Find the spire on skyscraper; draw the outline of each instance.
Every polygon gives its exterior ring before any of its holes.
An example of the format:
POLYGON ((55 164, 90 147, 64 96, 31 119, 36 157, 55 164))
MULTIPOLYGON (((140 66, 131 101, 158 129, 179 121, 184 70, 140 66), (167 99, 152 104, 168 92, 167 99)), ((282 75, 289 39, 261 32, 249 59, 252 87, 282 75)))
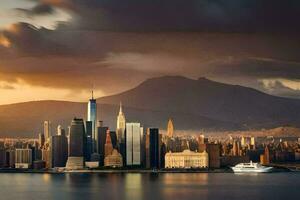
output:
POLYGON ((120 102, 119 115, 118 113, 117 120, 117 137, 120 144, 123 140, 124 142, 125 136, 125 129, 126 123, 125 116, 122 109, 122 102, 120 102))
POLYGON ((122 110, 122 102, 120 100, 120 103, 119 114, 123 113, 122 110))
POLYGON ((167 136, 171 138, 172 137, 173 137, 174 132, 174 128, 172 119, 170 118, 168 122, 167 131, 167 136))

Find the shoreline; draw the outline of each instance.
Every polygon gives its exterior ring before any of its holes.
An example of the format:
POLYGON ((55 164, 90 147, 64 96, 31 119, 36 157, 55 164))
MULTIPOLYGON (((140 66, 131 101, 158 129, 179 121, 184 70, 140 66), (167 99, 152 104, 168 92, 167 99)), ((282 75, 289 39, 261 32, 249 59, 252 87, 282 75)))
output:
MULTIPOLYGON (((89 169, 67 170, 62 170, 62 171, 50 169, 51 170, 44 170, 22 169, 0 169, 0 174, 3 173, 29 173, 36 174, 34 173, 41 174, 125 174, 130 173, 151 174, 157 174, 178 173, 187 173, 185 174, 194 173, 230 173, 234 174, 234 172, 230 169, 224 168, 219 169, 199 170, 184 169, 168 170, 162 169, 162 170, 140 169, 89 169)), ((273 171, 269 173, 277 173, 279 172, 284 173, 299 173, 300 171, 298 170, 289 170, 281 168, 277 168, 273 171)))

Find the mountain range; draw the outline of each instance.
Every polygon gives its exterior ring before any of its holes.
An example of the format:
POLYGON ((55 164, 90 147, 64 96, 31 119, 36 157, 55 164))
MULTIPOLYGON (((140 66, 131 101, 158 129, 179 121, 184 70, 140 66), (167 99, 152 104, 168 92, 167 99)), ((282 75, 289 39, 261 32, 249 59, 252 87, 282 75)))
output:
MULTIPOLYGON (((269 95, 254 89, 237 85, 231 85, 217 82, 203 78, 196 80, 178 76, 163 76, 165 77, 152 78, 145 81, 136 87, 122 93, 97 99, 99 119, 103 120, 105 125, 109 126, 113 130, 115 129, 117 116, 120 102, 124 105, 123 109, 125 113, 127 121, 137 121, 142 123, 146 127, 157 127, 165 129, 169 118, 173 118, 175 129, 181 130, 224 131, 233 130, 244 130, 266 128, 271 128, 285 125, 298 126, 300 123, 300 100, 280 97, 269 95)), ((42 129, 43 120, 48 120, 52 121, 53 127, 53 132, 56 125, 60 124, 66 128, 74 117, 86 118, 87 103, 83 103, 60 101, 34 101, 0 106, 0 136, 4 137, 36 137, 42 129)))

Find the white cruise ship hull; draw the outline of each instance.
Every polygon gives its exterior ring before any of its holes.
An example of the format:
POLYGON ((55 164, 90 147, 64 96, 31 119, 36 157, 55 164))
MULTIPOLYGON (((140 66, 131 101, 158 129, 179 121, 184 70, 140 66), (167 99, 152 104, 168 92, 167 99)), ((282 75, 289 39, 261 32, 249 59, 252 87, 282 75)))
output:
POLYGON ((252 168, 242 168, 232 167, 233 172, 236 173, 267 173, 272 171, 273 167, 268 167, 252 168))

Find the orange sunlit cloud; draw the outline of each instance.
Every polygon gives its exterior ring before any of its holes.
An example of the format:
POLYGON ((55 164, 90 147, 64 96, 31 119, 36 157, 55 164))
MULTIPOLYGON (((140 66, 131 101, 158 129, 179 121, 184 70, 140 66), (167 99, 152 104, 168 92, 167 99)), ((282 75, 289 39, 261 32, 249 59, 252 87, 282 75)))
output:
POLYGON ((6 36, 0 35, 0 45, 8 48, 9 47, 11 46, 11 42, 5 37, 6 36))
MULTIPOLYGON (((0 81, 0 105, 4 104, 8 104, 20 102, 30 101, 49 100, 49 99, 53 100, 76 101, 87 101, 91 95, 89 90, 80 90, 75 92, 70 89, 62 89, 52 88, 48 87, 34 86, 27 84, 22 81, 18 81, 18 83, 8 83, 4 81, 0 81)), ((97 97, 104 96, 103 92, 100 90, 96 90, 95 93, 97 97)))

